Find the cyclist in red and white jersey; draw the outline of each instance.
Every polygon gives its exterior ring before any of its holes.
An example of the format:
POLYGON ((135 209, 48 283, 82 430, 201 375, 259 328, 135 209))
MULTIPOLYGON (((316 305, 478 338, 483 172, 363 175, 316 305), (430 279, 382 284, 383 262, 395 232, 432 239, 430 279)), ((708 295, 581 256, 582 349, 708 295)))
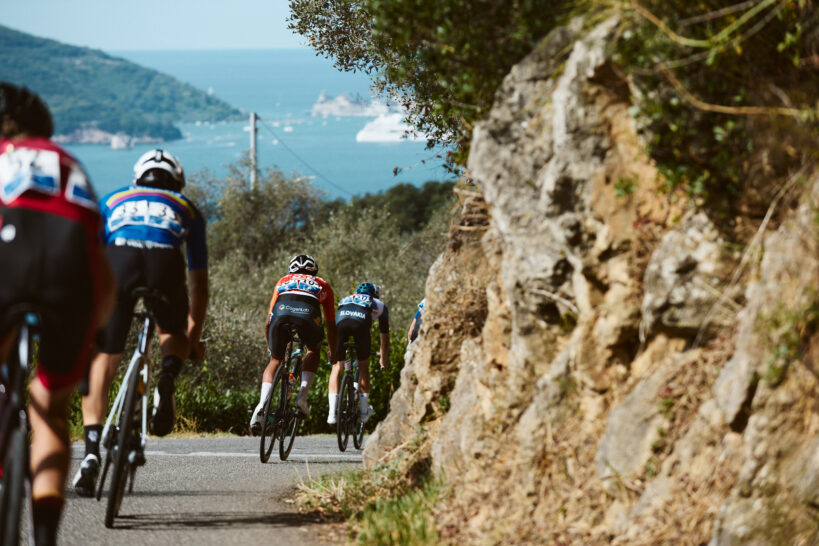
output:
POLYGON ((259 403, 253 413, 250 423, 251 432, 255 435, 261 431, 262 410, 264 402, 271 389, 276 370, 285 356, 284 352, 290 339, 290 328, 294 327, 307 348, 302 371, 301 384, 296 403, 305 416, 309 416, 307 394, 319 365, 319 351, 324 332, 321 327, 321 312, 323 312, 329 344, 330 360, 334 362, 337 337, 335 320, 334 299, 332 288, 325 280, 317 276, 319 266, 310 255, 298 255, 291 259, 289 266, 289 274, 281 278, 274 289, 265 326, 265 333, 271 358, 263 373, 259 403))
POLYGON ((30 383, 29 415, 32 432, 31 459, 34 536, 35 544, 54 544, 64 501, 63 495, 70 459, 68 412, 75 385, 85 376, 92 353, 95 333, 105 321, 113 303, 114 278, 101 243, 101 221, 94 192, 82 167, 71 155, 50 140, 53 130, 51 115, 39 97, 28 89, 0 82, 0 118, 3 136, 0 140, 0 363, 8 357, 15 332, 14 307, 33 305, 43 309, 40 319, 40 342, 36 376, 30 383))

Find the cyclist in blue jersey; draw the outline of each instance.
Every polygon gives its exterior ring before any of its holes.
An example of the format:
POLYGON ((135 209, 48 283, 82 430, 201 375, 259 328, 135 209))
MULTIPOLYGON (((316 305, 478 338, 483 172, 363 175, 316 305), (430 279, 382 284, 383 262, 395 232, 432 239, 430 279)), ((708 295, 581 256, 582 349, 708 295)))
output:
POLYGON ((380 299, 380 287, 366 281, 358 286, 355 293, 342 299, 339 303, 336 318, 338 337, 336 352, 340 360, 333 365, 329 381, 329 410, 327 424, 336 424, 336 408, 338 400, 339 380, 343 367, 345 354, 345 344, 349 337, 353 337, 356 345, 356 354, 359 370, 360 412, 362 422, 366 422, 373 413, 373 408, 369 405, 368 398, 370 389, 369 370, 369 357, 371 349, 370 331, 373 319, 378 319, 380 336, 380 366, 383 370, 388 366, 390 345, 389 338, 389 309, 380 299))
POLYGON ((152 433, 162 437, 172 430, 175 418, 174 397, 175 381, 186 357, 199 361, 204 355, 204 347, 200 340, 208 299, 208 277, 205 221, 193 202, 181 193, 185 183, 184 171, 178 160, 167 151, 156 149, 146 153, 135 163, 133 184, 110 193, 101 200, 108 256, 118 281, 117 301, 103 336, 100 353, 92 363, 89 379, 89 394, 83 398, 82 405, 86 445, 86 456, 73 482, 78 495, 89 496, 93 493, 100 461, 99 440, 107 408, 109 386, 122 358, 135 303, 131 294, 136 287, 154 288, 163 295, 165 301, 154 302, 152 309, 158 328, 162 362, 153 401, 153 412, 150 423, 152 433), (183 243, 186 247, 190 298, 186 287, 185 259, 181 251, 183 243))
POLYGON ((411 344, 417 337, 419 333, 422 322, 422 316, 425 303, 425 298, 417 305, 417 310, 409 329, 408 334, 408 340, 411 344))

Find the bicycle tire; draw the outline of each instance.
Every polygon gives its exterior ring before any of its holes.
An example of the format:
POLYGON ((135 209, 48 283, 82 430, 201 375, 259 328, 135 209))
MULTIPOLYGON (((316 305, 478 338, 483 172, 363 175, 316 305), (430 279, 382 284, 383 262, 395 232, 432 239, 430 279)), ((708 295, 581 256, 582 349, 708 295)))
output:
POLYGON ((337 438, 340 451, 344 452, 347 447, 351 430, 350 421, 354 407, 354 401, 353 394, 354 388, 352 379, 350 375, 345 373, 342 379, 341 387, 338 400, 337 423, 337 438))
POLYGON ((284 383, 281 396, 282 420, 279 449, 280 460, 284 461, 288 458, 293 446, 299 422, 299 413, 296 407, 295 384, 299 384, 299 378, 301 371, 301 359, 297 356, 293 370, 293 374, 296 382, 292 385, 289 380, 290 360, 288 356, 288 365, 285 367, 282 379, 284 383))
POLYGON ((353 420, 353 429, 352 433, 354 446, 357 450, 360 450, 362 446, 364 434, 364 424, 361 420, 360 411, 360 395, 358 391, 355 391, 353 406, 354 411, 353 412, 354 417, 353 420))
POLYGON ((17 426, 10 432, 6 455, 3 465, 2 490, 2 510, 0 514, 3 532, 2 537, 2 544, 14 545, 19 544, 20 523, 24 496, 24 488, 25 478, 28 473, 28 453, 27 436, 22 426, 17 426))
POLYGON ((283 387, 282 378, 282 366, 279 366, 274 377, 271 390, 268 395, 263 406, 262 417, 262 426, 260 442, 260 459, 262 463, 267 463, 275 445, 275 441, 279 435, 280 423, 280 394, 283 387))
POLYGON ((119 428, 117 434, 117 442, 115 446, 116 451, 113 458, 112 472, 105 517, 105 525, 108 529, 113 527, 114 518, 118 515, 129 473, 128 454, 131 444, 135 413, 136 401, 139 395, 138 388, 142 363, 142 361, 131 376, 119 420, 119 428))

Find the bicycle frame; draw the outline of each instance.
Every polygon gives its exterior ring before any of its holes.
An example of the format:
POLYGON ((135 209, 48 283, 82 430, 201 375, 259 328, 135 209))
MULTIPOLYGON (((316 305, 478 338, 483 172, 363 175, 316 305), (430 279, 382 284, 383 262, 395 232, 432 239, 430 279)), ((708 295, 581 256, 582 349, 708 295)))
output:
POLYGON ((139 335, 137 346, 132 357, 117 394, 105 422, 102 433, 102 444, 107 446, 112 425, 121 412, 131 375, 138 372, 141 376, 142 403, 141 414, 141 446, 144 450, 147 440, 147 427, 149 364, 147 356, 149 346, 153 336, 154 327, 153 320, 148 313, 138 313, 137 316, 143 320, 143 328, 139 335))

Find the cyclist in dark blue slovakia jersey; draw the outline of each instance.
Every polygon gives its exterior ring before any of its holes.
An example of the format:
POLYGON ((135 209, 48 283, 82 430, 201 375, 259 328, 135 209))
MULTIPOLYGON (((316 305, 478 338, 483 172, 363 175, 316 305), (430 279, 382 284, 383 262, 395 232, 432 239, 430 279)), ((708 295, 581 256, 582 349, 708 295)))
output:
POLYGON ((336 352, 340 360, 333 365, 329 381, 329 410, 327 424, 336 424, 336 409, 339 387, 339 377, 343 368, 345 353, 345 344, 349 337, 353 337, 356 345, 356 356, 359 368, 360 413, 362 421, 366 422, 373 413, 373 408, 369 405, 368 398, 370 389, 369 370, 369 359, 371 348, 370 329, 374 319, 378 319, 380 336, 380 357, 379 364, 382 369, 387 368, 389 361, 389 312, 387 307, 380 299, 380 287, 366 281, 358 286, 355 293, 342 299, 339 303, 336 318, 338 337, 336 352))
POLYGON ((117 301, 103 336, 100 354, 93 360, 89 377, 89 394, 83 398, 82 405, 86 444, 86 456, 74 480, 75 490, 81 495, 92 495, 99 466, 99 439, 107 408, 109 386, 122 358, 135 304, 132 293, 136 287, 152 288, 161 293, 165 301, 154 302, 151 309, 157 322, 162 361, 154 397, 151 432, 160 437, 172 431, 175 418, 174 397, 175 381, 185 358, 201 359, 205 351, 200 339, 208 301, 208 277, 205 221, 193 202, 181 193, 185 180, 181 163, 167 151, 158 149, 145 153, 134 166, 134 184, 105 195, 101 202, 108 256, 118 281, 117 301), (186 247, 190 298, 186 287, 185 260, 181 248, 184 243, 186 247))

